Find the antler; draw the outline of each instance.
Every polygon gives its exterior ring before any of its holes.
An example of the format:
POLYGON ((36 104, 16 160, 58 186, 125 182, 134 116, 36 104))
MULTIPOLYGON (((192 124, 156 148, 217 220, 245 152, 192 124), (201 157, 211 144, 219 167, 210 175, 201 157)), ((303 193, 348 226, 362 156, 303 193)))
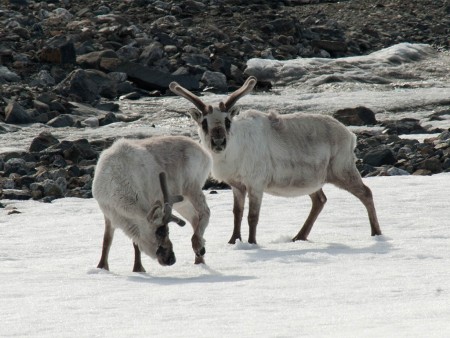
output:
POLYGON ((167 224, 170 222, 174 222, 183 227, 187 223, 176 216, 172 215, 172 208, 173 204, 179 202, 183 201, 183 197, 180 195, 170 196, 168 191, 166 177, 165 173, 161 172, 159 175, 160 183, 163 195, 164 205, 164 209, 163 224, 167 224))
POLYGON ((203 114, 204 115, 206 115, 212 112, 212 107, 211 105, 207 105, 197 96, 185 88, 180 85, 176 82, 172 82, 169 84, 169 88, 173 93, 183 97, 193 103, 203 114))
POLYGON ((230 110, 241 97, 246 95, 247 94, 251 91, 252 91, 257 82, 257 80, 254 76, 250 76, 245 82, 242 87, 237 90, 231 94, 225 102, 220 102, 219 107, 222 112, 226 112, 230 110))

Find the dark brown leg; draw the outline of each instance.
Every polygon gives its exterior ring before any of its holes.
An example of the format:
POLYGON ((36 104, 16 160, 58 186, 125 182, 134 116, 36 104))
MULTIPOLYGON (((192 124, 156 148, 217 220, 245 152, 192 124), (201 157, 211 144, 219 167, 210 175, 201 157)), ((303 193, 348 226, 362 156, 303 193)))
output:
POLYGON ((339 178, 329 182, 345 190, 346 190, 355 196, 362 202, 366 209, 368 213, 372 236, 378 235, 382 235, 377 216, 374 204, 373 197, 371 190, 364 184, 356 168, 354 170, 347 178, 339 179, 339 178))
POLYGON ((293 241, 302 240, 306 240, 318 216, 322 210, 327 200, 327 199, 321 188, 319 190, 308 196, 310 196, 312 203, 312 207, 308 217, 303 226, 297 235, 292 239, 293 241))
POLYGON ((371 236, 379 235, 383 235, 382 234, 377 217, 372 194, 371 190, 365 185, 362 182, 360 186, 352 186, 346 189, 348 191, 357 197, 363 203, 366 208, 368 213, 371 230, 371 236))
POLYGON ((143 266, 141 260, 141 252, 138 246, 133 241, 133 244, 135 256, 133 271, 134 272, 146 272, 146 271, 143 266))
POLYGON ((114 229, 111 225, 111 224, 110 220, 105 217, 105 228, 103 240, 103 244, 101 257, 99 262, 97 268, 104 269, 109 271, 108 258, 109 252, 112 242, 114 233, 114 229))
POLYGON ((252 244, 257 244, 256 237, 256 230, 259 219, 260 210, 262 201, 263 192, 256 192, 249 189, 249 211, 248 215, 249 233, 248 242, 252 244))
POLYGON ((238 238, 242 242, 241 233, 241 225, 243 216, 245 200, 246 190, 245 186, 240 186, 238 187, 232 186, 234 202, 233 208, 234 220, 234 227, 232 235, 228 243, 231 244, 235 244, 238 238))

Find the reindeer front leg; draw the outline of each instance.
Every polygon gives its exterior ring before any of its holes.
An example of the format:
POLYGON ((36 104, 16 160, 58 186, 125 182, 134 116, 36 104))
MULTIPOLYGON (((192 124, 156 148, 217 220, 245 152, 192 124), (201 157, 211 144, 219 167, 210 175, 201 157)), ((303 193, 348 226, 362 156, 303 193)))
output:
POLYGON ((246 187, 242 185, 238 186, 232 186, 233 195, 234 201, 233 209, 234 219, 234 228, 233 233, 228 243, 231 244, 235 244, 238 238, 242 242, 241 233, 241 225, 243 216, 245 201, 246 191, 246 187))
POLYGON ((112 226, 110 221, 106 216, 104 217, 105 223, 105 227, 103 241, 102 252, 100 260, 98 264, 97 268, 102 269, 109 270, 108 258, 111 245, 113 240, 114 230, 115 230, 112 226))
POLYGON ((185 195, 186 198, 184 202, 174 205, 175 210, 180 213, 183 217, 191 223, 194 232, 191 239, 193 250, 195 254, 195 264, 199 264, 204 263, 204 256, 206 252, 205 245, 205 241, 203 237, 204 233, 209 222, 210 214, 210 210, 207 204, 206 199, 200 188, 199 190, 185 195))
POLYGON ((259 219, 260 210, 262 201, 263 191, 254 190, 249 188, 249 211, 248 215, 249 233, 248 242, 252 244, 257 244, 256 239, 256 230, 259 219))
POLYGON ((141 257, 141 252, 137 244, 135 243, 133 243, 134 250, 135 256, 134 264, 133 268, 133 272, 146 272, 146 271, 142 264, 141 257))

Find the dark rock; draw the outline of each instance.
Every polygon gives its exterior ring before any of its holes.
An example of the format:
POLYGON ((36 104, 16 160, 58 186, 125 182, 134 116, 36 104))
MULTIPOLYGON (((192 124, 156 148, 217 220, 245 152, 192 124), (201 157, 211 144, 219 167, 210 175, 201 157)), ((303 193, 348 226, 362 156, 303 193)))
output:
POLYGON ((14 72, 10 70, 5 66, 0 65, 0 85, 1 83, 12 82, 17 82, 21 80, 21 77, 17 74, 14 72))
POLYGON ((119 122, 119 121, 116 117, 114 113, 110 112, 103 116, 105 117, 99 119, 99 124, 100 126, 104 126, 112 123, 119 122))
POLYGON ((25 160, 21 158, 11 158, 4 163, 4 176, 8 176, 13 173, 18 173, 16 174, 24 175, 28 174, 29 170, 29 169, 25 160))
POLYGON ((219 72, 216 72, 206 71, 203 75, 201 80, 205 85, 207 88, 207 90, 217 92, 226 93, 228 88, 227 84, 227 80, 225 75, 219 72))
POLYGON ((114 51, 109 49, 105 49, 107 50, 97 51, 81 55, 76 58, 76 61, 81 67, 102 70, 111 70, 117 68, 110 65, 112 64, 117 66, 120 62, 118 54, 114 51))
POLYGON ((44 131, 39 134, 36 138, 34 138, 30 146, 29 151, 32 152, 39 152, 47 148, 52 145, 57 144, 59 143, 58 139, 53 136, 50 132, 44 131))
POLYGON ((46 42, 45 47, 40 50, 40 59, 42 62, 46 62, 58 64, 74 64, 76 61, 76 53, 74 45, 72 41, 64 36, 58 36, 51 39, 46 42))
POLYGON ((4 189, 2 190, 1 191, 1 199, 21 200, 27 200, 32 198, 30 191, 26 190, 12 189, 4 189))
POLYGON ((373 125, 377 123, 374 112, 366 107, 361 106, 354 108, 349 108, 341 109, 335 112, 332 116, 341 122, 346 125, 354 125, 358 126, 365 125, 373 125))
POLYGON ((318 40, 316 41, 312 41, 312 46, 315 47, 325 50, 330 53, 331 53, 332 56, 336 56, 343 55, 348 49, 347 43, 344 41, 322 40, 318 40))
POLYGON ((5 109, 5 121, 6 123, 15 124, 26 124, 31 123, 35 121, 25 109, 18 103, 14 101, 8 104, 5 109))
POLYGON ((71 127, 74 126, 74 125, 77 120, 75 117, 69 114, 62 114, 47 122, 47 126, 48 125, 55 128, 67 127, 71 127))
POLYGON ((418 164, 417 169, 420 169, 428 171, 432 173, 433 174, 439 173, 443 171, 442 168, 442 164, 440 160, 437 158, 434 157, 426 159, 418 164))
POLYGON ((172 75, 159 70, 152 69, 148 67, 132 62, 125 62, 119 66, 116 71, 127 73, 129 79, 134 82, 138 86, 147 90, 166 90, 171 81, 175 81, 184 87, 189 90, 199 90, 199 85, 198 81, 195 77, 187 75, 172 75))
POLYGON ((76 101, 93 102, 100 96, 112 99, 116 97, 117 93, 116 88, 116 83, 108 76, 104 73, 98 70, 90 69, 86 70, 79 69, 74 71, 56 87, 57 92, 63 95, 71 97, 76 101))
POLYGON ((383 121, 382 125, 386 127, 386 132, 390 134, 402 135, 403 134, 415 134, 430 133, 426 129, 421 126, 419 120, 412 118, 404 118, 399 120, 393 121, 383 121))
POLYGON ((383 149, 377 149, 370 151, 364 156, 363 161, 363 162, 372 166, 376 167, 384 165, 391 165, 396 163, 396 159, 393 153, 390 149, 385 148, 383 149))
POLYGON ((139 58, 140 62, 145 65, 150 66, 154 65, 155 62, 161 60, 164 56, 164 52, 162 44, 158 42, 152 42, 151 44, 145 47, 141 54, 139 58))

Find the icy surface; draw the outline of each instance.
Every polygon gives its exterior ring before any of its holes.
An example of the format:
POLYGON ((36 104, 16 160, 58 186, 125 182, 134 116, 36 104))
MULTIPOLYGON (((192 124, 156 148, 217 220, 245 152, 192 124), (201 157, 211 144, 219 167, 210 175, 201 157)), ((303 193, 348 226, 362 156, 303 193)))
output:
MULTIPOLYGON (((103 227, 102 216, 95 200, 63 199, 47 204, 31 201, 3 201, 7 208, 0 210, 0 337, 317 337, 447 337, 450 317, 450 238, 449 173, 434 176, 380 177, 365 179, 365 183, 373 190, 383 236, 371 237, 367 216, 362 204, 352 196, 331 186, 325 186, 328 202, 313 229, 308 242, 290 242, 306 217, 310 207, 309 198, 284 199, 265 195, 257 235, 258 245, 239 243, 233 246, 227 243, 232 231, 232 196, 230 190, 206 195, 213 216, 206 232, 206 265, 196 266, 190 243, 191 227, 171 226, 171 235, 178 262, 170 267, 162 267, 145 255, 142 259, 148 273, 132 273, 133 251, 130 240, 117 230, 110 257, 111 273, 95 268, 100 256, 103 227), (7 215, 15 207, 20 213, 7 215)), ((243 237, 247 238, 248 230, 244 220, 243 237)))
MULTIPOLYGON (((402 43, 365 56, 331 59, 312 58, 282 61, 255 59, 249 60, 246 72, 275 83, 271 92, 256 92, 241 99, 238 103, 243 109, 254 108, 264 111, 276 110, 282 113, 303 112, 325 114, 331 114, 339 109, 360 106, 365 106, 375 111, 377 120, 396 119, 410 116, 424 121, 422 123, 444 128, 450 128, 450 116, 444 116, 444 121, 428 121, 428 116, 435 111, 448 109, 450 102, 450 54, 446 52, 438 52, 427 45, 402 43)), ((38 124, 23 126, 17 132, 0 134, 0 153, 7 151, 28 149, 32 139, 44 130, 50 130, 59 140, 85 138, 91 140, 100 138, 137 135, 148 136, 156 134, 184 134, 196 137, 196 126, 190 119, 186 111, 193 105, 181 97, 166 97, 146 98, 135 101, 125 100, 119 102, 124 115, 141 114, 144 118, 128 123, 121 122, 98 128, 52 128, 38 124)), ((202 98, 205 102, 216 103, 224 99, 225 95, 205 94, 202 98)))

